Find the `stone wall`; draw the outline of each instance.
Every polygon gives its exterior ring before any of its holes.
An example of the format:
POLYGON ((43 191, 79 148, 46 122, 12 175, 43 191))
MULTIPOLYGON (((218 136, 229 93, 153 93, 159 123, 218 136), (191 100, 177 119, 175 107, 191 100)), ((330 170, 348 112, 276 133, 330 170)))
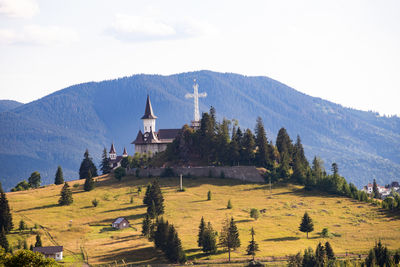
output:
MULTIPOLYGON (((207 177, 211 176, 217 178, 221 177, 222 172, 226 178, 230 178, 250 182, 264 182, 264 178, 256 168, 255 166, 244 166, 224 167, 220 167, 206 166, 204 167, 175 167, 171 168, 176 176, 181 174, 186 176, 189 175, 196 177, 207 177)), ((160 176, 165 170, 165 168, 151 168, 147 169, 140 169, 139 176, 142 177, 147 177, 151 176, 155 177, 160 176)), ((135 174, 135 170, 129 170, 128 173, 135 174)))

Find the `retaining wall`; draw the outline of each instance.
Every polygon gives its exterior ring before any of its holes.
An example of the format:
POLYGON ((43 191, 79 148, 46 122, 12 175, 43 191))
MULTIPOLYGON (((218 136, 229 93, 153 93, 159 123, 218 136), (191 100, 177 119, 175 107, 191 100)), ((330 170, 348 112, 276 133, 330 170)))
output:
MULTIPOLYGON (((229 178, 236 179, 244 181, 253 182, 264 182, 264 178, 256 168, 255 166, 244 166, 224 167, 220 167, 207 166, 203 167, 175 167, 171 168, 176 176, 181 174, 186 176, 189 175, 196 177, 209 177, 210 175, 217 178, 221 177, 221 173, 224 173, 225 178, 229 178)), ((139 177, 160 176, 165 170, 165 168, 149 168, 147 169, 140 169, 139 173, 139 177)), ((135 174, 135 170, 129 170, 128 173, 131 174, 135 174)))

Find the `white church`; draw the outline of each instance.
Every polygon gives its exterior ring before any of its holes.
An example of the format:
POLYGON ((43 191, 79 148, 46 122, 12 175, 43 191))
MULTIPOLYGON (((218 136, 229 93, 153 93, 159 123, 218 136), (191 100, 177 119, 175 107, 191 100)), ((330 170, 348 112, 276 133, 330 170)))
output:
MULTIPOLYGON (((144 115, 140 118, 143 122, 143 131, 139 130, 135 140, 131 144, 135 144, 135 152, 142 154, 147 153, 153 154, 164 151, 170 142, 171 144, 181 129, 162 129, 156 130, 156 121, 157 117, 154 114, 149 95, 147 95, 145 110, 144 115)), ((194 84, 193 86, 194 92, 185 95, 186 98, 193 98, 194 102, 194 119, 191 123, 191 127, 198 129, 200 126, 200 116, 198 99, 202 97, 206 97, 207 93, 198 93, 198 85, 194 79, 194 84)), ((119 167, 122 159, 128 156, 125 148, 122 156, 117 156, 113 143, 109 153, 111 166, 113 169, 119 167)))

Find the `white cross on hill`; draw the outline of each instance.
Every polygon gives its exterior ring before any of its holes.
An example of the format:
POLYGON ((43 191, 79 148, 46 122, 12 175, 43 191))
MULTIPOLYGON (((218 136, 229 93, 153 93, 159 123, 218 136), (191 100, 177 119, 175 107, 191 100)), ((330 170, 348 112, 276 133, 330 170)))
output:
POLYGON ((198 91, 198 84, 196 83, 196 79, 194 79, 194 83, 193 87, 194 91, 193 94, 189 93, 188 92, 185 96, 185 98, 193 98, 194 100, 194 122, 198 122, 200 121, 199 104, 198 99, 202 97, 206 97, 208 93, 204 92, 199 94, 198 91))

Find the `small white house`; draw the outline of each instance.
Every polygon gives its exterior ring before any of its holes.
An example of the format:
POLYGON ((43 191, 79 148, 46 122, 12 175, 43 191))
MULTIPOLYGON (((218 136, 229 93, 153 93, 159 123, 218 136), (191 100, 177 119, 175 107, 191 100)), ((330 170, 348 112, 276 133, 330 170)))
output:
POLYGON ((44 247, 35 247, 33 248, 33 252, 38 252, 42 254, 46 257, 48 258, 52 258, 58 261, 63 259, 63 246, 48 246, 44 247))
POLYGON ((112 224, 112 227, 118 229, 122 229, 130 227, 130 225, 127 219, 126 219, 122 217, 119 217, 121 218, 117 218, 112 224))

